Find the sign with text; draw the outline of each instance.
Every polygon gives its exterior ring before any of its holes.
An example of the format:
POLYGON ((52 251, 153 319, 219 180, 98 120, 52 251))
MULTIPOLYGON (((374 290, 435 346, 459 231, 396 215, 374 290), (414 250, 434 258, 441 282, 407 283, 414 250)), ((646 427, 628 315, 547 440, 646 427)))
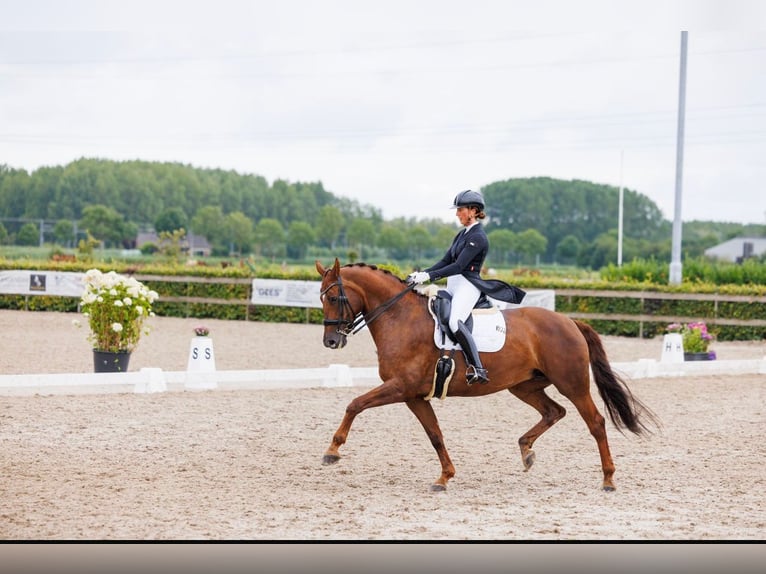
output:
POLYGON ((272 279, 254 279, 252 285, 251 304, 264 305, 321 308, 320 295, 321 281, 303 281, 272 279))
POLYGON ((76 272, 12 270, 8 271, 0 271, 0 294, 37 295, 69 296, 80 297, 84 290, 83 278, 85 274, 76 272))

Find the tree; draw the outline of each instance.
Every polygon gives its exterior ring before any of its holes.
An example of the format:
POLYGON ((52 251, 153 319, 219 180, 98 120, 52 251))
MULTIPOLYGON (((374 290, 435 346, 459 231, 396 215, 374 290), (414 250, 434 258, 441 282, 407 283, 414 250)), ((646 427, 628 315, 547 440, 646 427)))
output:
POLYGON ((360 257, 364 257, 363 246, 374 246, 376 237, 375 230, 373 223, 366 219, 359 218, 353 220, 350 225, 348 230, 347 239, 348 245, 356 250, 360 257))
POLYGON ((67 219, 62 219, 57 221, 53 229, 54 240, 60 245, 69 246, 73 245, 75 239, 74 234, 74 226, 73 222, 67 219))
POLYGON ((120 242, 123 237, 123 218, 118 212, 111 208, 104 205, 92 205, 84 208, 79 227, 90 233, 95 239, 114 244, 120 242))
POLYGON ((419 264, 425 254, 425 252, 433 247, 433 242, 431 234, 428 231, 423 225, 417 225, 412 228, 407 237, 411 253, 411 258, 419 264))
POLYGON ((16 244, 23 246, 34 246, 39 245, 40 238, 38 228, 34 223, 28 222, 21 227, 16 238, 16 244))
POLYGON ((166 209, 155 219, 154 224, 155 229, 158 234, 164 231, 171 232, 181 229, 185 229, 188 228, 188 217, 182 208, 178 207, 173 207, 166 209))
POLYGON ((253 239, 253 223, 243 212, 235 212, 226 216, 226 222, 227 238, 230 244, 232 252, 245 253, 251 250, 253 239))
POLYGON ((528 229, 517 234, 516 239, 516 249, 519 254, 526 255, 528 259, 532 259, 545 253, 548 241, 545 236, 535 229, 528 229))
POLYGON ((378 237, 378 245, 387 251, 390 258, 401 258, 406 256, 407 238, 404 232, 390 225, 384 225, 378 237))
POLYGON ((31 179, 25 170, 12 169, 0 163, 0 216, 6 217, 17 218, 24 217, 26 213, 26 204, 28 192, 31 184, 31 179))
POLYGON ((4 223, 0 222, 0 245, 3 245, 8 243, 10 238, 8 232, 6 228, 3 224, 4 223))
POLYGON ((90 233, 86 231, 86 239, 80 239, 78 243, 78 252, 79 258, 83 260, 90 261, 93 255, 94 249, 100 245, 100 241, 93 237, 90 233))
POLYGON ((172 231, 163 231, 158 234, 159 244, 159 252, 171 262, 176 262, 180 260, 182 251, 181 244, 186 235, 185 229, 177 229, 172 231))
MULTIPOLYGON (((489 217, 488 230, 498 228, 535 229, 545 234, 549 243, 543 256, 550 260, 554 257, 556 247, 566 235, 573 235, 583 244, 588 244, 601 234, 618 227, 619 191, 617 187, 578 180, 567 181, 545 177, 512 179, 493 183, 482 188, 487 204, 486 212, 489 217)), ((626 237, 663 240, 666 224, 660 211, 650 199, 634 191, 624 190, 624 228, 626 237)))
POLYGON ((277 220, 272 218, 263 218, 255 227, 254 235, 256 245, 264 256, 271 257, 273 262, 275 257, 285 252, 285 233, 281 223, 277 220))
POLYGON ((570 264, 575 263, 580 252, 582 243, 575 236, 570 234, 565 236, 556 246, 556 259, 559 263, 566 264, 570 264))
POLYGON ((343 215, 339 209, 330 205, 325 205, 319 211, 315 227, 317 238, 320 244, 331 249, 335 248, 335 242, 338 238, 345 224, 345 220, 343 215))
POLYGON ((515 233, 508 229, 496 229, 487 233, 490 249, 489 247, 488 260, 501 264, 509 264, 511 261, 511 255, 515 252, 516 237, 515 233))
POLYGON ((584 249, 582 250, 577 263, 582 266, 586 266, 592 269, 598 269, 611 262, 617 262, 617 235, 616 231, 611 231, 600 235, 584 249))
POLYGON ((139 230, 138 225, 133 222, 127 221, 123 223, 122 230, 122 236, 121 243, 124 248, 128 249, 132 249, 136 247, 136 240, 139 230))
POLYGON ((309 246, 316 242, 316 235, 311 225, 306 222, 300 221, 294 221, 289 226, 287 235, 288 255, 298 259, 303 259, 306 255, 309 246))
POLYGON ((228 250, 225 226, 225 216, 219 206, 207 205, 199 209, 193 217, 190 224, 192 232, 205 237, 212 246, 214 251, 220 253, 226 253, 228 250))

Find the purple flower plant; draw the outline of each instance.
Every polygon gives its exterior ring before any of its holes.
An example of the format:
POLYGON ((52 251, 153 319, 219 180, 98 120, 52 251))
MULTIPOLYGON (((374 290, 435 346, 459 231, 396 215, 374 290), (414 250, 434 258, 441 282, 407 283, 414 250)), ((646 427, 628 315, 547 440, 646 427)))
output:
POLYGON ((667 326, 666 331, 669 333, 679 333, 682 335, 684 351, 688 353, 701 353, 708 352, 709 345, 714 340, 714 336, 709 332, 706 323, 701 322, 691 322, 685 325, 678 323, 673 323, 667 326))

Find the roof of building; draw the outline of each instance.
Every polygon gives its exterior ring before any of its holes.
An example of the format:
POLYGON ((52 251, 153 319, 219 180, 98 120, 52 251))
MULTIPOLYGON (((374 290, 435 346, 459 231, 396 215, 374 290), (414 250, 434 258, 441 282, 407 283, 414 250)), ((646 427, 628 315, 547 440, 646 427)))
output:
POLYGON ((745 254, 745 245, 749 243, 752 247, 751 255, 757 257, 766 252, 766 238, 762 237, 736 237, 715 246, 705 250, 705 256, 734 261, 743 258, 745 254))

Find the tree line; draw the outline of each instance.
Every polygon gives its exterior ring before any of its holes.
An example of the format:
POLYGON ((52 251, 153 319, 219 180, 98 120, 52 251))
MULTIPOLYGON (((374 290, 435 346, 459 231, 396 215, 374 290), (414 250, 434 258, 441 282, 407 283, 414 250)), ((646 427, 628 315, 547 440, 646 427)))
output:
MULTIPOLYGON (((0 165, 0 244, 36 245, 42 236, 46 241, 69 248, 87 234, 111 247, 134 247, 138 231, 172 232, 181 229, 206 237, 217 255, 256 253, 266 257, 302 259, 311 254, 344 252, 358 258, 406 261, 419 266, 442 254, 457 230, 455 225, 436 220, 412 218, 383 219, 380 208, 332 194, 319 182, 268 181, 260 176, 174 163, 81 158, 64 166, 43 167, 31 172, 0 165)), ((486 229, 491 243, 489 264, 500 265, 556 263, 598 268, 617 259, 618 190, 612 186, 583 181, 539 177, 502 180, 481 188, 487 203, 486 229)), ((649 198, 632 190, 624 189, 623 260, 652 257, 669 260, 671 224, 649 198)), ((684 227, 684 255, 697 256, 706 248, 748 230, 753 226, 694 221, 684 227)))

